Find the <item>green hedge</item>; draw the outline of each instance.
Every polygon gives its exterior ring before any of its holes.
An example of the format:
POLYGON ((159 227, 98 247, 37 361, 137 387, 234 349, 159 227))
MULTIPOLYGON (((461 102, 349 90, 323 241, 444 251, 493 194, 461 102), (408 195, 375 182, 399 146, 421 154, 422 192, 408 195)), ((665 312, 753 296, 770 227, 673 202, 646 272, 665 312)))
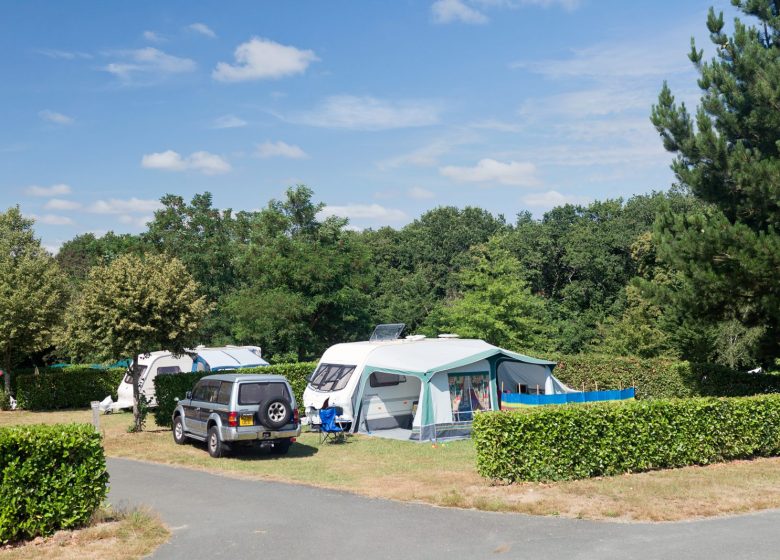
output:
POLYGON ((556 377, 573 388, 579 390, 614 389, 635 385, 638 399, 651 398, 661 399, 706 396, 748 396, 758 394, 780 392, 780 374, 751 374, 739 372, 721 366, 706 364, 698 364, 663 358, 650 359, 592 354, 562 356, 554 372, 556 377))
MULTIPOLYGON (((154 382, 158 405, 154 412, 155 422, 160 426, 171 426, 173 412, 176 406, 175 398, 183 398, 186 392, 192 389, 197 381, 214 372, 195 372, 170 375, 158 375, 154 382)), ((298 363, 278 364, 264 367, 242 369, 235 372, 244 374, 255 373, 283 375, 288 379, 293 389, 294 395, 298 405, 302 406, 302 396, 307 384, 307 379, 316 366, 316 362, 302 362, 298 363)))
POLYGON ((106 497, 108 477, 100 435, 89 425, 41 425, 0 428, 0 544, 51 534, 57 530, 83 526, 106 497))
POLYGON ((120 369, 99 370, 86 367, 70 367, 65 369, 49 370, 41 370, 39 374, 16 375, 16 396, 19 407, 30 410, 51 410, 89 407, 90 401, 100 401, 110 394, 113 399, 117 399, 117 390, 126 370, 120 369))
POLYGON ((564 480, 712 463, 727 460, 780 455, 780 395, 763 395, 754 397, 659 400, 536 407, 510 412, 488 412, 475 415, 472 435, 477 451, 477 468, 482 476, 493 479, 541 481, 564 480))

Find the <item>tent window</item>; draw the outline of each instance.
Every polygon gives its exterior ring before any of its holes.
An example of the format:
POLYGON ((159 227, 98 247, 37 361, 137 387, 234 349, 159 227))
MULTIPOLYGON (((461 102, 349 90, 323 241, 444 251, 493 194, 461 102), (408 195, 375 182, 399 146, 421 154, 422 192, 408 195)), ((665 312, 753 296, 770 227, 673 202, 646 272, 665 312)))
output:
POLYGON ((477 375, 448 375, 448 379, 453 418, 454 422, 469 421, 473 420, 473 412, 481 410, 490 410, 490 394, 489 375, 485 374, 477 375))
POLYGON ((317 390, 326 392, 329 391, 336 391, 344 388, 349 380, 356 366, 350 365, 326 364, 321 364, 314 373, 311 378, 310 383, 311 387, 317 390))
POLYGON ((372 388, 388 386, 394 386, 406 382, 406 376, 379 372, 373 372, 369 378, 369 383, 372 388))

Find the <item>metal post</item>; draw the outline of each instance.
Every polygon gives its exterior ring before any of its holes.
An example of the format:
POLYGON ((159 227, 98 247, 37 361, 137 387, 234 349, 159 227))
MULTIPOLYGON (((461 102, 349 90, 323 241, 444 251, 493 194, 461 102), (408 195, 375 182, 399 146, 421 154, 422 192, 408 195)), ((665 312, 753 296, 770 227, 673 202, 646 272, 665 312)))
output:
POLYGON ((99 409, 100 401, 91 401, 90 406, 91 404, 92 416, 92 423, 96 431, 99 431, 100 428, 99 423, 99 409))

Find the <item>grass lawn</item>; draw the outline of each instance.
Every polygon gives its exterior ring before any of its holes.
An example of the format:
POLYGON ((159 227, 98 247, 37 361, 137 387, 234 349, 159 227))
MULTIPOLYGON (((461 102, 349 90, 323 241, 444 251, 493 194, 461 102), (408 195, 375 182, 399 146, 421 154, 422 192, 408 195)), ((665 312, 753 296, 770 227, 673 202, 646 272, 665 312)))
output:
MULTIPOLYGON (((304 433, 286 457, 276 457, 261 451, 246 451, 230 457, 212 460, 202 444, 174 445, 170 429, 156 428, 150 416, 145 433, 131 435, 126 431, 132 420, 131 414, 117 414, 100 417, 107 456, 144 460, 211 471, 238 477, 294 482, 345 490, 368 496, 408 501, 418 501, 437 505, 597 519, 668 521, 737 513, 780 507, 780 458, 764 459, 561 483, 495 485, 479 476, 475 469, 475 451, 470 439, 436 446, 388 440, 358 435, 350 437, 347 443, 318 445, 318 435, 304 433)), ((0 425, 31 423, 91 422, 91 411, 76 411, 37 413, 15 411, 0 413, 0 425)))
POLYGON ((60 531, 47 538, 39 538, 21 545, 0 547, 0 560, 32 560, 43 558, 50 560, 134 560, 148 555, 169 538, 169 531, 155 514, 142 510, 122 511, 102 510, 97 513, 90 526, 78 530, 60 531))

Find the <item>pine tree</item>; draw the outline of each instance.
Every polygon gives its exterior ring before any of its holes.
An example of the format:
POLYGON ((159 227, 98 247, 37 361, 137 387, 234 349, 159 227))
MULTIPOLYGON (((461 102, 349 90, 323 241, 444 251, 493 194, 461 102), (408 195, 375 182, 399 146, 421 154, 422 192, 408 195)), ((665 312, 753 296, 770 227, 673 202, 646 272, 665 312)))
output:
POLYGON ((699 72, 698 84, 702 91, 701 101, 694 118, 683 104, 677 104, 668 86, 664 83, 657 105, 653 106, 651 120, 662 137, 665 148, 677 155, 672 167, 681 186, 709 205, 702 211, 686 214, 664 213, 655 224, 660 258, 680 272, 685 280, 685 288, 668 293, 672 305, 691 313, 708 325, 733 331, 735 321, 751 333, 761 333, 754 358, 767 364, 780 354, 780 151, 780 3, 776 0, 732 0, 733 4, 755 22, 749 25, 736 18, 732 35, 725 34, 723 15, 710 10, 707 25, 717 54, 708 62, 692 40, 689 57, 699 72))

